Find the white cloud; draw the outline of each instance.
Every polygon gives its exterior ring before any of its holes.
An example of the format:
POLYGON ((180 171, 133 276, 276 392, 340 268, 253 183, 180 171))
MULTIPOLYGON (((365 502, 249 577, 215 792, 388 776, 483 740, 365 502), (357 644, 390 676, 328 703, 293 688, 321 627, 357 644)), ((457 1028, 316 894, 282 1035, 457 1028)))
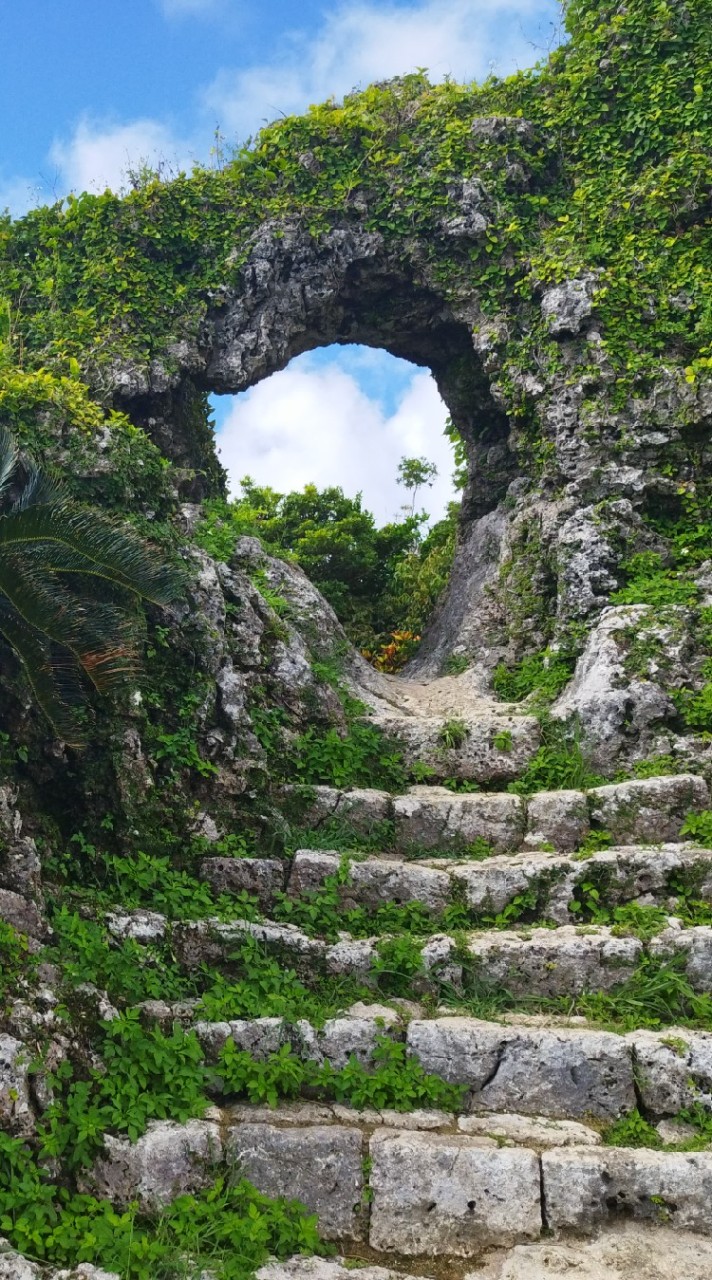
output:
MULTIPOLYGON (((48 156, 57 169, 50 198, 73 191, 125 188, 127 171, 138 169, 145 163, 171 173, 191 166, 194 160, 208 161, 216 118, 222 132, 243 138, 280 114, 303 111, 311 103, 342 95, 357 85, 427 66, 433 80, 448 75, 462 81, 485 75, 493 64, 500 74, 534 61, 534 53, 523 34, 522 21, 542 22, 559 14, 558 0, 417 0, 413 3, 380 5, 371 0, 359 0, 351 6, 344 3, 327 13, 315 34, 304 29, 285 33, 267 60, 260 64, 221 72, 201 95, 202 118, 189 138, 178 137, 168 123, 150 117, 127 122, 105 121, 85 114, 69 137, 55 139, 48 156)), ((15 178, 5 189, 0 182, 0 198, 19 214, 38 201, 36 184, 15 178)), ((167 17, 225 11, 224 0, 159 0, 167 17)))
POLYGON ((205 105, 217 115, 222 129, 233 130, 241 137, 281 113, 303 112, 310 103, 341 96, 357 86, 427 67, 432 80, 448 75, 463 82, 484 76, 493 68, 499 75, 532 63, 537 55, 522 31, 522 20, 555 20, 561 9, 556 0, 424 0, 407 6, 393 3, 383 5, 364 0, 355 4, 342 4, 327 15, 315 38, 300 31, 286 34, 271 60, 245 69, 222 70, 205 93, 205 105))
POLYGON ((217 438, 221 459, 228 472, 233 493, 245 474, 282 492, 298 490, 311 481, 321 488, 338 484, 349 497, 361 490, 365 504, 381 524, 395 517, 408 496, 395 480, 398 463, 402 456, 424 456, 437 464, 440 473, 432 489, 418 495, 418 503, 437 519, 453 496, 451 478, 453 467, 452 452, 443 432, 447 411, 428 372, 416 370, 394 413, 388 417, 378 402, 368 397, 353 377, 334 366, 312 370, 295 363, 236 398, 217 438))
POLYGON ((192 160, 189 144, 175 136, 167 125, 153 119, 142 119, 126 124, 95 121, 86 115, 80 120, 69 140, 55 140, 51 147, 50 158, 60 171, 63 191, 102 191, 108 187, 117 192, 126 186, 128 171, 139 169, 145 164, 153 168, 167 167, 169 173, 191 166, 192 160))
POLYGON ((31 182, 28 178, 14 177, 4 180, 0 179, 0 213, 7 209, 15 219, 20 217, 36 206, 44 199, 51 198, 45 195, 42 184, 31 182))

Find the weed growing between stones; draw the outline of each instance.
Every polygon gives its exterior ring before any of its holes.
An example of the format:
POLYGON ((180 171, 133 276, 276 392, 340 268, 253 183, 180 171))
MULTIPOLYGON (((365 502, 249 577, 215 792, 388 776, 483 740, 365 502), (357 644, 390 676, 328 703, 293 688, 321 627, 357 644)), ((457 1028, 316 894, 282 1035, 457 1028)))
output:
POLYGON ((684 1026, 693 1029, 712 1030, 712 996, 694 991, 685 973, 683 957, 674 957, 665 961, 645 954, 632 974, 611 992, 587 992, 575 997, 514 996, 505 989, 491 987, 480 971, 464 978, 464 995, 444 987, 439 998, 441 1003, 483 1019, 496 1018, 504 1013, 520 1012, 550 1014, 569 1017, 582 1016, 597 1026, 623 1034, 641 1028, 656 1030, 669 1026, 684 1026))
POLYGON ((219 1268, 220 1280, 246 1280, 269 1256, 286 1257, 298 1252, 327 1253, 318 1235, 316 1220, 292 1202, 271 1200, 242 1180, 218 1177, 209 1189, 197 1195, 183 1195, 157 1214, 141 1213, 135 1204, 124 1211, 116 1210, 109 1201, 76 1192, 69 1186, 53 1182, 46 1166, 27 1142, 0 1134, 0 1219, 3 1234, 18 1251, 39 1260, 71 1267, 86 1260, 117 1272, 126 1280, 173 1280, 186 1273, 186 1259, 207 1269, 219 1268))
POLYGON ((665 1140, 657 1128, 636 1108, 603 1131, 603 1140, 607 1145, 616 1146, 693 1152, 708 1149, 712 1140, 712 1114, 699 1103, 682 1110, 672 1120, 672 1124, 688 1127, 695 1131, 688 1137, 684 1137, 682 1127, 678 1140, 665 1140))
POLYGON ((602 784, 607 779, 593 773, 586 759, 577 727, 566 726, 542 712, 541 717, 541 745, 519 778, 508 784, 507 790, 516 794, 525 795, 540 791, 548 791, 568 789, 583 790, 602 784))
POLYGON ((252 1103, 265 1103, 275 1108, 280 1099, 307 1096, 349 1105, 357 1109, 392 1109, 405 1112, 418 1107, 432 1107, 457 1112, 462 1110, 466 1089, 451 1085, 434 1075, 424 1072, 417 1059, 408 1057, 405 1044, 382 1036, 377 1042, 372 1057, 372 1068, 367 1068, 354 1057, 339 1071, 328 1062, 321 1065, 298 1056, 287 1044, 263 1061, 257 1061, 248 1053, 237 1049, 230 1039, 221 1051, 216 1068, 226 1093, 247 1097, 252 1103))

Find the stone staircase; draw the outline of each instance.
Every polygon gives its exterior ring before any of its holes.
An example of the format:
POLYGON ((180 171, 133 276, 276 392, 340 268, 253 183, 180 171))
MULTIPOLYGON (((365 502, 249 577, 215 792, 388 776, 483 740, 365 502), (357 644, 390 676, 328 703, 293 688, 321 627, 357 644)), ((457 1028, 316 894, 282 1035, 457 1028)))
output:
MULTIPOLYGON (((396 797, 382 791, 286 788, 283 797, 313 834, 337 819, 366 841, 369 853, 301 848, 290 858, 204 857, 199 873, 216 894, 252 896, 262 918, 171 920, 154 911, 114 909, 105 920, 113 939, 167 944, 186 973, 208 964, 230 973, 235 946, 250 937, 313 988, 325 977, 353 977, 374 994, 322 1024, 273 1018, 207 1021, 193 1002, 146 1001, 140 1008, 143 1021, 169 1027, 176 1021, 195 1030, 208 1062, 215 1063, 228 1039, 263 1063, 286 1045, 302 1060, 343 1068, 352 1058, 369 1068, 384 1038, 404 1045, 407 1058, 463 1092, 459 1111, 362 1109, 304 1098, 270 1107, 238 1101, 217 1086, 209 1115, 186 1123, 154 1122, 137 1142, 107 1135, 105 1153, 85 1180, 84 1189, 122 1205, 156 1209, 179 1194, 209 1185, 217 1166, 235 1166, 266 1195, 295 1197, 318 1216, 322 1235, 354 1260, 433 1276, 466 1274, 512 1280, 557 1274, 570 1267, 583 1277, 702 1277, 712 1260, 712 1149, 684 1149, 694 1132, 676 1117, 695 1106, 712 1112, 712 1032, 682 1028, 610 1030, 575 1013, 578 998, 622 989, 644 963, 670 963, 701 996, 712 991, 712 926, 689 922, 688 899, 712 905, 712 851, 680 837, 686 814, 711 808, 707 784, 692 773, 523 796, 495 789, 459 793, 439 785, 419 785, 396 797), (421 905, 434 927, 412 938, 417 960, 406 997, 388 998, 382 987, 381 932, 368 937, 320 932, 271 918, 279 902, 312 902, 336 884, 340 912, 421 905), (604 1130, 637 1110, 660 1134, 661 1150, 607 1145, 604 1130), (647 934, 595 920, 597 910, 657 906, 660 928, 647 934), (473 1017, 473 993, 506 997, 499 1012, 473 1017), (389 847, 374 851, 372 834, 388 830, 389 847), (645 1270, 635 1260, 653 1253, 660 1270, 645 1270), (557 1007, 532 1013, 531 1006, 549 1001, 557 1007)), ((412 748, 444 776, 496 787, 519 775, 538 746, 538 724, 531 717, 505 717, 471 725, 443 764, 442 721, 413 721, 412 748)), ((298 1259, 262 1269, 262 1280, 344 1280, 345 1263, 298 1259)), ((363 1275, 388 1280, 389 1271, 370 1265, 363 1275)))

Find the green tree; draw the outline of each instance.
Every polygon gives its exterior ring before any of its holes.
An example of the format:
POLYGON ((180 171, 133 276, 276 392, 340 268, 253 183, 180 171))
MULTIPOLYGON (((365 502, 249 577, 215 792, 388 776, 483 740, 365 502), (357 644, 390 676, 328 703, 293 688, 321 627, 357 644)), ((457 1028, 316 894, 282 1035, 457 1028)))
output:
POLYGON ((438 474, 437 466, 423 457, 413 458, 403 457, 398 464, 397 475, 397 483, 403 485, 407 490, 412 492, 410 515, 414 516, 417 491, 424 486, 431 488, 438 474))
POLYGON ((58 480, 41 472, 30 459, 21 455, 11 434, 0 426, 0 633, 20 657, 37 700, 58 734, 71 746, 83 746, 86 736, 81 710, 87 699, 82 672, 100 693, 111 691, 135 672, 138 660, 135 601, 140 597, 164 605, 177 595, 180 577, 132 532, 93 509, 81 506, 67 495, 58 480))

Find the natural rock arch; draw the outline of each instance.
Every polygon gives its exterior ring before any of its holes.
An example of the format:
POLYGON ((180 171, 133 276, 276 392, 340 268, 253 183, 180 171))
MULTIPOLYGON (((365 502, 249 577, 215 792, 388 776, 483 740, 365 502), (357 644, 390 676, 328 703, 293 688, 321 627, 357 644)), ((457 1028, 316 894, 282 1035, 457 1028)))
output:
MULTIPOLYGON (((126 411, 174 464, 171 483, 180 498, 195 501, 221 484, 203 404, 206 392, 241 392, 309 348, 335 342, 364 342, 430 367, 469 451, 470 474, 449 598, 423 644, 419 668, 436 673, 453 650, 474 658, 484 685, 500 658, 510 665, 553 644, 577 647, 626 576, 625 564, 639 551, 668 555, 670 539, 650 521, 655 514, 680 515, 683 495, 702 488, 712 416, 705 289, 706 160, 704 150, 679 156, 679 102, 688 98, 701 135, 708 124, 690 70, 702 56, 691 7, 655 12, 659 40, 676 44, 665 78, 665 127, 659 113, 643 127, 643 107, 660 89, 659 65, 639 37, 649 22, 637 3, 620 12, 601 0, 578 0, 567 8, 572 40, 535 73, 478 87, 431 86, 421 74, 404 77, 272 126, 223 170, 149 184, 126 199, 85 197, 18 226, 1 258, 7 287, 38 354, 72 351, 94 397, 126 411), (610 152, 608 109, 616 103, 616 151, 610 152)), ((154 510, 136 472, 136 504, 154 510)), ((111 449, 102 444, 104 472, 112 472, 111 449)))
MULTIPOLYGON (((154 362, 146 385, 124 369, 117 371, 116 403, 145 427, 166 454, 178 462, 199 465, 202 440, 194 434, 190 408, 197 392, 237 394, 285 367, 293 357, 322 346, 355 343, 379 348, 429 370, 467 448, 470 475, 463 502, 463 527, 488 516, 504 498, 508 488, 520 475, 515 452, 509 448, 510 422, 493 397, 480 353, 473 344, 472 317, 479 311, 472 297, 453 301, 436 283, 416 278, 416 265, 390 254, 381 235, 347 226, 334 228, 317 241, 297 225, 267 224, 257 233, 238 285, 206 311, 198 343, 175 342, 168 353, 178 366, 167 378, 159 360, 154 362)), ((463 620, 475 603, 466 594, 470 565, 455 570, 457 621, 463 620)), ((447 632, 453 629, 453 602, 447 612, 447 632)))

